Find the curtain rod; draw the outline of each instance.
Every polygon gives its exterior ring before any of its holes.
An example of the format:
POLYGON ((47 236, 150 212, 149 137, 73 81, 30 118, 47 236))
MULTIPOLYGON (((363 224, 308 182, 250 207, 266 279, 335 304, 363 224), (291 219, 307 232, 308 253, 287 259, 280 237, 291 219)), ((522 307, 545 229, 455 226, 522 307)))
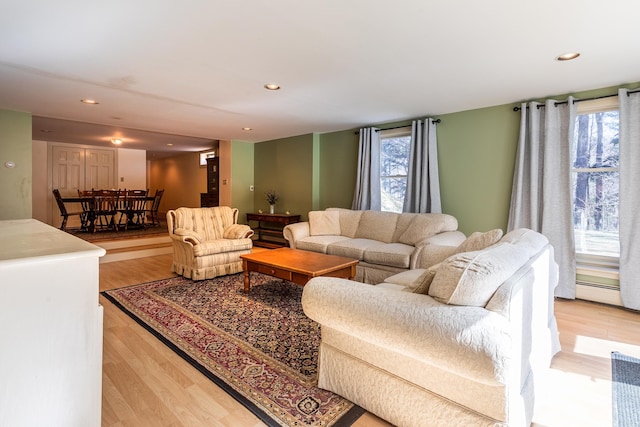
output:
MULTIPOLYGON (((399 126, 381 129, 377 129, 375 130, 376 132, 390 130, 399 129, 409 127, 411 127, 411 123, 407 125, 399 126)), ((438 124, 441 123, 441 119, 432 119, 432 120, 434 124, 438 124)), ((359 131, 356 131, 355 134, 359 134, 359 131)))
MULTIPOLYGON (((601 99, 618 96, 617 92, 616 94, 605 95, 601 96, 581 99, 574 99, 572 103, 601 99)), ((564 101, 559 101, 554 103, 555 107, 556 106, 568 103, 568 99, 564 101)), ((629 94, 640 92, 640 89, 634 89, 636 90, 631 90, 627 92, 627 96, 631 95, 629 94)), ((520 111, 521 107, 517 106, 513 108, 513 111, 520 111)), ((540 104, 535 108, 544 108, 545 106, 544 104, 540 104)))

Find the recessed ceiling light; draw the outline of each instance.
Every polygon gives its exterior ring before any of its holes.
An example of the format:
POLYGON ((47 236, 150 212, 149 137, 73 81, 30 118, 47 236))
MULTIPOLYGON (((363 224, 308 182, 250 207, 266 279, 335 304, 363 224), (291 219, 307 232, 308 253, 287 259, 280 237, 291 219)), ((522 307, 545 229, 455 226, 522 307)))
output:
POLYGON ((122 140, 118 138, 113 138, 115 139, 111 139, 111 142, 115 145, 120 145, 122 144, 122 140))
POLYGON ((174 145, 173 143, 167 143, 166 145, 170 147, 174 145))
POLYGON ((82 103, 94 105, 99 104, 99 102, 95 100, 91 99, 82 99, 81 101, 82 103))
POLYGON ((265 84, 264 87, 269 90, 279 90, 280 88, 281 87, 277 84, 273 83, 269 84, 265 84))
POLYGON ((575 59, 580 56, 580 53, 576 52, 569 52, 571 53, 566 53, 562 54, 557 57, 556 58, 557 61, 567 61, 575 59))
POLYGON ((245 131, 250 131, 253 129, 250 127, 243 127, 242 130, 245 131))

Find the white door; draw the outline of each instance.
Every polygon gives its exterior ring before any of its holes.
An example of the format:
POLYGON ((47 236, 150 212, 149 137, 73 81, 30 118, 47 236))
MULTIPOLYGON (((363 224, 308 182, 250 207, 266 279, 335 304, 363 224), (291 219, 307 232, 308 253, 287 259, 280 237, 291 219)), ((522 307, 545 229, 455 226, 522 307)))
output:
MULTIPOLYGON (((62 197, 74 197, 78 195, 78 190, 93 189, 110 189, 116 187, 115 172, 115 150, 97 149, 79 145, 65 144, 53 144, 51 152, 52 157, 51 162, 52 172, 50 189, 59 188, 62 197)), ((59 208, 50 190, 51 205, 51 224, 55 227, 59 227, 62 221, 59 208)), ((80 227, 79 217, 70 217, 67 226, 71 228, 80 227)), ((78 204, 72 204, 66 203, 66 207, 69 212, 80 211, 82 207, 78 204)))
POLYGON ((86 168, 85 189, 110 189, 115 188, 114 171, 114 151, 110 150, 86 149, 86 168))

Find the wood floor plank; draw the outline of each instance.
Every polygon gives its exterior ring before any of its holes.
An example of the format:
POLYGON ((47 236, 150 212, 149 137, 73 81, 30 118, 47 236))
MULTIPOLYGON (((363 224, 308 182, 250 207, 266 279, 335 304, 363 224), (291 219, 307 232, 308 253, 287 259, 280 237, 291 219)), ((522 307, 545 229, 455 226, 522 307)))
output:
MULTIPOLYGON (((103 427, 136 427, 211 426, 256 427, 264 425, 261 421, 226 393, 107 300, 100 296, 100 302, 105 308, 104 356, 103 365, 103 427)), ((606 305, 581 301, 557 300, 555 307, 563 350, 554 358, 551 368, 536 388, 537 403, 533 426, 540 427, 572 426, 599 427, 611 425, 611 351, 619 351, 640 358, 640 313, 606 305)), ((170 270, 172 258, 170 254, 138 259, 100 264, 100 290, 107 290, 176 276, 170 270)), ((388 423, 368 413, 356 421, 354 427, 389 427, 388 423)))

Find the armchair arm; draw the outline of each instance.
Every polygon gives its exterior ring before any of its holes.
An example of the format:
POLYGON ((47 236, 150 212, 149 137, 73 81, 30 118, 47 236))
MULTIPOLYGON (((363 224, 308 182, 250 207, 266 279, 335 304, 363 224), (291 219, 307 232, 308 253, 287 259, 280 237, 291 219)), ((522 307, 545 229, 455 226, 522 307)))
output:
POLYGON ((291 248, 295 249, 296 245, 296 241, 309 236, 310 234, 309 222, 300 222, 286 225, 283 230, 283 234, 284 238, 288 241, 291 248))
POLYGON ((203 239, 198 233, 191 230, 181 228, 177 228, 171 234, 170 232, 170 237, 175 240, 178 240, 195 245, 202 243, 203 239))
POLYGON ((223 238, 228 239, 236 239, 249 238, 253 236, 254 232, 248 225, 242 224, 230 224, 224 228, 223 233, 223 238))

